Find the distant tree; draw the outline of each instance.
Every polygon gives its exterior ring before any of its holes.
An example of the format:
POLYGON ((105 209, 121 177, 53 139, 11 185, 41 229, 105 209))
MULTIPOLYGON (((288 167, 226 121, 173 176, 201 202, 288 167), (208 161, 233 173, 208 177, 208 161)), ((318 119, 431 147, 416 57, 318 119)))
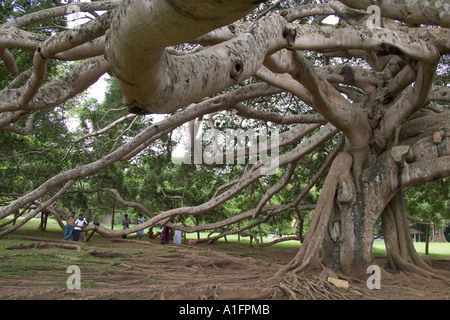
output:
POLYGON ((445 235, 445 230, 450 221, 450 199, 448 177, 435 182, 431 182, 423 185, 412 188, 406 192, 405 198, 407 210, 413 221, 413 222, 425 225, 425 236, 426 242, 425 253, 428 254, 429 250, 429 242, 447 242, 445 235))

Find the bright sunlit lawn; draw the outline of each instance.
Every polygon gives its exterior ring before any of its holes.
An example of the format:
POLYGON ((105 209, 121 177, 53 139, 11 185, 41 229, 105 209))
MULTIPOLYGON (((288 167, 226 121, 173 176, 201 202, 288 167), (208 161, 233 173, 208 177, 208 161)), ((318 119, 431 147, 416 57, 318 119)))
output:
MULTIPOLYGON (((16 231, 15 234, 25 235, 44 238, 52 236, 53 238, 56 233, 60 232, 62 237, 62 231, 57 222, 52 219, 48 219, 47 228, 46 232, 37 229, 40 222, 40 218, 34 218, 16 231)), ((429 245, 429 257, 450 257, 450 243, 441 243, 431 242, 429 245)), ((226 245, 226 243, 233 243, 235 248, 236 245, 248 246, 251 238, 235 235, 228 235, 226 240, 223 238, 219 239, 216 243, 222 246, 226 245)), ((384 241, 375 240, 373 244, 373 254, 377 256, 384 255, 386 254, 386 250, 384 241)), ((302 245, 297 241, 290 240, 273 245, 272 248, 278 250, 282 250, 285 248, 299 247, 302 245)), ((425 255, 425 242, 414 242, 415 250, 421 255, 425 255)), ((197 233, 191 233, 186 236, 187 239, 197 239, 197 233)), ((208 236, 208 232, 201 232, 199 237, 204 238, 208 236)), ((264 243, 265 243, 275 240, 270 238, 263 238, 264 243)), ((121 226, 116 226, 116 229, 121 229, 121 226)), ((0 220, 0 224, 6 220, 0 220)), ((97 234, 93 236, 100 238, 97 234)), ((0 251, 2 246, 0 241, 0 251)), ((19 241, 17 238, 15 241, 19 241)))

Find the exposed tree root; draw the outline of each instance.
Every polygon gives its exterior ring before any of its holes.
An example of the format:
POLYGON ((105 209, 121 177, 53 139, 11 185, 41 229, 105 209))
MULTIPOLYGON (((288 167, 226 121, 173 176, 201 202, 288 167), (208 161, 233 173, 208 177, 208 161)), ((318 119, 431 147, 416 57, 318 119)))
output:
POLYGON ((273 299, 278 299, 303 300, 351 300, 362 296, 365 292, 355 286, 347 289, 337 287, 327 280, 326 272, 319 273, 311 272, 301 274, 300 276, 294 272, 288 272, 277 286, 278 290, 273 299))
POLYGON ((290 300, 347 300, 396 299, 405 297, 405 293, 410 297, 414 299, 433 299, 436 297, 448 297, 449 282, 428 278, 417 273, 397 272, 394 275, 382 270, 382 278, 380 290, 372 290, 368 289, 365 281, 341 275, 338 277, 348 280, 350 284, 349 288, 339 288, 328 281, 328 272, 330 271, 325 268, 322 272, 309 272, 298 274, 294 272, 288 272, 273 285, 276 289, 272 299, 281 300, 285 299, 290 300))
POLYGON ((80 246, 76 245, 65 244, 55 243, 50 243, 37 242, 33 243, 20 243, 16 244, 6 247, 7 250, 21 250, 42 249, 46 249, 59 248, 71 250, 80 250, 80 246))
MULTIPOLYGON (((329 282, 327 276, 334 273, 322 265, 319 255, 318 246, 313 246, 320 243, 323 230, 321 226, 326 225, 330 217, 326 209, 318 212, 311 223, 312 228, 308 232, 304 245, 294 259, 277 273, 274 279, 277 283, 277 289, 276 298, 293 299, 313 299, 328 300, 356 299, 362 296, 366 298, 371 295, 371 291, 366 286, 365 280, 349 278, 346 274, 333 277, 347 279, 351 284, 349 289, 338 288, 329 282)), ((440 280, 432 283, 447 289, 450 282, 450 272, 435 269, 423 261, 415 250, 410 235, 403 200, 403 196, 401 192, 391 200, 382 215, 383 227, 388 255, 388 264, 387 268, 396 271, 396 277, 400 274, 402 279, 410 277, 414 281, 423 284, 432 279, 440 280)), ((393 281, 392 274, 381 268, 381 279, 393 281)), ((331 185, 335 186, 339 180, 338 176, 334 176, 333 183, 325 181, 324 190, 328 189, 331 185)), ((333 193, 332 187, 329 195, 333 193)))

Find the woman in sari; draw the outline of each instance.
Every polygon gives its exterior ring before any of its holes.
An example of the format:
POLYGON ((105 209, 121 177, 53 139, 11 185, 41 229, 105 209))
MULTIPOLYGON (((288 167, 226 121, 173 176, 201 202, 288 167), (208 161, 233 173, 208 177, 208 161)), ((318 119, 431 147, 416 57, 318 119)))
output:
POLYGON ((161 235, 161 244, 165 244, 169 243, 170 239, 170 229, 166 224, 165 227, 164 225, 160 231, 161 235))

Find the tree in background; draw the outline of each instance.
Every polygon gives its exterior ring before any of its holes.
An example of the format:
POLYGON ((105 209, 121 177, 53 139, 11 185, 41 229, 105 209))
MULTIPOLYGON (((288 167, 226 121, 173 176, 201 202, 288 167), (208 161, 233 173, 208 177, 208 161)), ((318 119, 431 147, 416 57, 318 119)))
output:
POLYGON ((411 218, 414 223, 424 225, 423 231, 425 235, 426 246, 425 247, 425 254, 429 254, 429 242, 447 242, 445 234, 445 230, 447 227, 450 219, 449 194, 448 178, 433 182, 412 188, 406 192, 405 198, 407 210, 411 218))
MULTIPOLYGON (((123 205, 137 209, 149 217, 144 224, 124 230, 112 230, 99 226, 88 226, 104 236, 116 236, 166 222, 175 216, 213 216, 205 224, 182 229, 191 232, 241 225, 234 232, 241 232, 280 215, 301 217, 312 190, 321 190, 298 256, 277 275, 298 274, 317 268, 328 268, 347 275, 363 276, 373 260, 371 253, 375 225, 381 218, 390 267, 445 280, 447 276, 425 264, 412 247, 403 192, 407 188, 446 177, 450 174, 449 121, 448 56, 450 48, 448 7, 439 7, 438 1, 378 1, 378 6, 371 6, 371 1, 344 0, 327 2, 230 0, 226 1, 136 0, 132 1, 101 1, 60 5, 10 18, 0 26, 1 57, 11 74, 17 65, 17 73, 0 93, 0 126, 6 139, 17 139, 17 135, 25 135, 39 142, 39 155, 50 155, 53 149, 62 152, 49 163, 56 164, 44 175, 34 178, 19 165, 16 173, 31 183, 11 196, 0 209, 0 219, 14 213, 24 216, 23 223, 72 192, 108 192, 123 205), (160 155, 172 147, 170 138, 176 128, 187 123, 191 146, 195 146, 199 122, 207 124, 211 143, 204 147, 218 157, 228 151, 236 158, 233 166, 212 165, 204 152, 197 162, 175 167, 160 155), (254 164, 249 160, 255 150, 248 145, 230 147, 227 151, 218 143, 219 131, 235 127, 249 130, 255 128, 276 128, 279 138, 272 136, 266 146, 269 154, 280 154, 271 159, 274 169, 270 176, 260 161, 254 164), (121 93, 124 106, 92 104, 81 106, 68 102, 107 72, 113 76, 121 93), (63 117, 75 107, 85 131, 84 135, 63 132, 45 138, 36 134, 40 123, 33 118, 38 114, 63 117), (32 25, 39 21, 58 18, 74 11, 87 16, 89 21, 76 27, 46 35, 35 32, 32 25), (18 68, 16 48, 33 53, 33 67, 27 70, 18 68), (178 207, 166 208, 169 197, 180 196, 185 201, 187 195, 193 198, 178 207), (51 77, 47 70, 53 62, 65 67, 66 72, 51 77), (67 149, 55 148, 56 136, 64 136, 67 149), (152 119, 154 113, 168 114, 166 119, 154 124, 152 119), (337 17, 337 25, 323 24, 327 16, 337 17), (159 192, 162 196, 152 210, 149 205, 159 192), (243 165, 237 161, 241 150, 246 157, 243 165), (44 140, 50 143, 46 150, 41 144, 44 140), (66 61, 79 61, 69 67, 66 61)), ((10 159, 21 159, 15 156, 3 156, 2 169, 11 170, 10 159)), ((2 237, 21 225, 17 224, 0 232, 2 237)), ((21 145, 14 145, 9 151, 13 155, 21 145)))

